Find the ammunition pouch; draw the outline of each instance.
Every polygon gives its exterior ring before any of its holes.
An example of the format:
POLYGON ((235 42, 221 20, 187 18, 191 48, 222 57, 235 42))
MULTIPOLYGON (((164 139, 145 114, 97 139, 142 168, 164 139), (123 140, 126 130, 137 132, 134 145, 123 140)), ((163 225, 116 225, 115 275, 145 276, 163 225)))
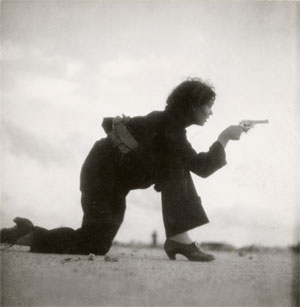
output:
POLYGON ((114 118, 105 118, 102 125, 108 137, 111 141, 114 147, 118 148, 118 149, 121 153, 126 154, 132 151, 137 148, 139 144, 137 142, 130 132, 126 126, 126 125, 130 119, 131 118, 123 116, 122 118, 118 116, 114 118))

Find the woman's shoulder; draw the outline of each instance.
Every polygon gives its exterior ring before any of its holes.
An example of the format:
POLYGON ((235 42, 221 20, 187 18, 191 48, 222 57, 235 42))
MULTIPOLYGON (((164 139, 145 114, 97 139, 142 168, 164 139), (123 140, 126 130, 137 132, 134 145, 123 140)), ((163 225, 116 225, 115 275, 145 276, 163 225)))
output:
POLYGON ((131 117, 128 123, 128 128, 134 130, 138 130, 142 129, 147 131, 159 129, 161 126, 165 121, 165 115, 164 111, 153 111, 143 116, 141 116, 131 117))

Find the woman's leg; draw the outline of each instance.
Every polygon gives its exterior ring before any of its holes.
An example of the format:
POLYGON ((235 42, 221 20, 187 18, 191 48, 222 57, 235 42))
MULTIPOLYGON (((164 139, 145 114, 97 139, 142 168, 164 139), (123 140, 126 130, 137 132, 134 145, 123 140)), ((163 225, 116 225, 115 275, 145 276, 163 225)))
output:
POLYGON ((102 139, 96 142, 87 157, 82 167, 80 178, 80 185, 82 193, 82 207, 84 214, 82 223, 82 227, 78 230, 79 236, 78 247, 80 251, 85 253, 90 252, 97 254, 104 254, 108 251, 117 232, 123 220, 125 209, 125 198, 128 192, 124 191, 120 178, 121 173, 117 165, 118 155, 116 150, 111 143, 109 139, 102 139))
POLYGON ((172 170, 172 174, 162 187, 161 195, 162 199, 162 208, 164 224, 167 238, 172 239, 177 239, 183 242, 190 240, 188 236, 187 232, 192 229, 208 223, 209 221, 203 208, 200 197, 198 195, 193 183, 191 175, 189 171, 182 169, 172 170))
POLYGON ((191 261, 210 261, 214 260, 214 256, 201 251, 197 243, 192 241, 188 234, 188 230, 200 226, 209 222, 202 206, 201 201, 196 191, 189 171, 182 169, 178 169, 176 170, 172 170, 172 176, 165 184, 162 190, 162 202, 163 216, 167 239, 164 245, 164 248, 168 256, 171 260, 175 260, 177 254, 183 255, 191 261))
POLYGON ((77 231, 71 228, 67 227, 62 227, 49 230, 36 226, 34 228, 31 245, 30 252, 41 253, 47 253, 68 254, 72 254, 73 247, 77 245, 78 238, 77 231))
POLYGON ((17 224, 13 227, 8 229, 1 229, 1 243, 8 243, 12 245, 16 244, 18 245, 29 246, 31 247, 30 251, 35 252, 46 252, 60 253, 66 251, 67 243, 72 244, 70 239, 73 235, 74 238, 74 230, 70 228, 61 228, 49 230, 39 227, 34 226, 30 220, 24 218, 16 217, 13 221, 17 224))
MULTIPOLYGON (((20 238, 32 232, 34 228, 34 226, 30 220, 24 218, 16 217, 13 221, 17 224, 13 227, 9 228, 4 228, 0 230, 0 242, 3 243, 14 244, 18 242, 19 243, 20 238)), ((22 242, 29 242, 28 240, 26 241, 23 240, 22 242)), ((29 245, 27 244, 21 244, 24 245, 29 245)))
POLYGON ((125 197, 119 195, 116 193, 112 196, 105 195, 105 197, 100 195, 88 196, 84 194, 82 196, 82 206, 84 213, 82 224, 82 227, 76 230, 69 228, 59 228, 48 230, 38 227, 34 227, 33 238, 30 251, 33 252, 68 254, 86 254, 93 253, 97 255, 105 255, 111 247, 114 238, 123 220, 125 209, 125 197))
POLYGON ((107 195, 103 196, 103 194, 97 195, 90 195, 82 194, 82 206, 84 213, 81 230, 80 228, 78 231, 80 235, 78 245, 81 252, 88 253, 94 253, 100 255, 106 254, 110 248, 123 220, 126 207, 125 195, 121 194, 117 191, 111 195, 107 195))
POLYGON ((114 193, 104 193, 87 196, 86 194, 82 194, 82 206, 84 214, 81 228, 77 230, 65 227, 49 230, 35 226, 27 219, 17 217, 13 220, 16 224, 14 227, 1 229, 0 235, 1 243, 16 244, 31 247, 30 251, 35 252, 48 253, 85 254, 94 253, 99 255, 103 255, 107 253, 111 246, 114 238, 123 220, 126 205, 125 200, 126 195, 117 191, 114 193))
POLYGON ((189 232, 185 232, 169 237, 169 239, 179 243, 186 244, 191 244, 193 242, 188 233, 189 232))
POLYGON ((115 163, 114 149, 110 142, 106 138, 96 142, 85 161, 82 167, 80 185, 82 191, 90 191, 82 193, 82 208, 84 213, 82 227, 77 230, 69 228, 60 228, 49 230, 35 226, 30 241, 26 240, 31 247, 31 252, 84 254, 93 253, 101 255, 105 254, 109 249, 116 234, 123 220, 125 209, 125 198, 127 193, 121 192, 122 186, 119 180, 119 175, 115 163))

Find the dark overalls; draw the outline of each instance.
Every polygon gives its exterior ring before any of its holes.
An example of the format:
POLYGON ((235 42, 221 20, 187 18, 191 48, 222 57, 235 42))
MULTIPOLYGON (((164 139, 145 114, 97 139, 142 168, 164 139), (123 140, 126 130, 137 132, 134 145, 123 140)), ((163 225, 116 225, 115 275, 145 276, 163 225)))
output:
MULTIPOLYGON (((207 177, 226 164, 224 148, 219 142, 214 142, 207 153, 196 153, 187 140, 184 125, 178 114, 165 111, 155 111, 145 116, 133 117, 127 122, 126 126, 138 144, 137 148, 124 155, 108 137, 97 141, 88 155, 82 167, 80 179, 80 187, 82 194, 81 202, 84 215, 81 228, 74 230, 70 228, 59 228, 51 230, 35 227, 33 244, 31 246, 31 252, 84 254, 93 253, 100 255, 107 253, 118 230, 123 220, 126 204, 125 199, 130 190, 147 188, 153 184, 156 191, 161 192, 163 217, 167 238, 207 223, 208 219, 203 209, 200 198, 197 193, 193 183, 190 171, 202 177, 207 177)), ((104 129, 108 132, 112 129, 111 119, 106 119, 103 124, 104 129)))

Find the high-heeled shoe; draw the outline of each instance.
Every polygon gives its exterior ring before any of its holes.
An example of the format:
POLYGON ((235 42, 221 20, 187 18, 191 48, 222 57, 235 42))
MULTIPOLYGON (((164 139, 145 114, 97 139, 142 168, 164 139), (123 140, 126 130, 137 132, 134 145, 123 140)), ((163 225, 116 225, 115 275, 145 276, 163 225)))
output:
POLYGON ((168 239, 167 239, 164 245, 164 248, 166 253, 170 259, 171 260, 175 260, 176 258, 176 254, 180 254, 186 257, 188 260, 192 261, 207 262, 212 261, 216 258, 213 255, 205 253, 201 251, 197 242, 194 242, 190 244, 184 244, 168 239))
POLYGON ((0 243, 6 243, 14 245, 20 238, 32 231, 33 231, 34 227, 33 223, 29 220, 24 218, 16 217, 13 221, 17 224, 13 227, 9 228, 4 228, 0 230, 0 243))

